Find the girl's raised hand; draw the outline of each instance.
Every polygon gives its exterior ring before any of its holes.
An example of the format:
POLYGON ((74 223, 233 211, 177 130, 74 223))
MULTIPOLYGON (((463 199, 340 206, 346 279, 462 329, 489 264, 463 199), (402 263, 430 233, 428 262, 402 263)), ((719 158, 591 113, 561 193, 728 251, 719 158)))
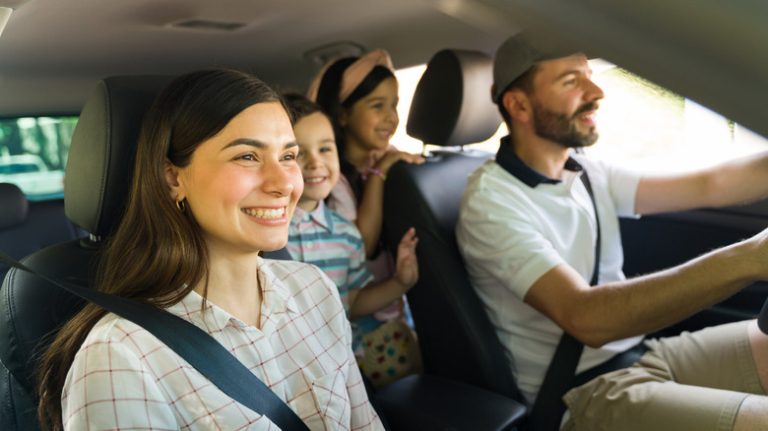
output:
POLYGON ((393 149, 389 149, 379 159, 376 166, 382 173, 386 175, 390 167, 396 162, 401 160, 407 163, 414 164, 419 164, 424 163, 425 159, 421 155, 409 153, 393 149))
POLYGON ((404 288, 404 292, 408 290, 414 286, 418 280, 418 265, 416 251, 416 247, 418 242, 418 238, 415 232, 415 228, 411 227, 403 236, 398 246, 395 278, 404 288))

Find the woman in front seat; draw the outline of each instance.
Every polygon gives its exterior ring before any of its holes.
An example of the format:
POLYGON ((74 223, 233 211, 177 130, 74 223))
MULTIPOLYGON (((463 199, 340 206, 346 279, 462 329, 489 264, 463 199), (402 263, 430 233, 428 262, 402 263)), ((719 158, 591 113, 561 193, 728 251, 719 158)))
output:
MULTIPOLYGON (((369 404, 350 346, 350 330, 336 287, 315 267, 295 262, 262 260, 258 251, 279 249, 286 244, 289 222, 304 185, 296 160, 298 151, 290 121, 279 95, 251 74, 228 70, 209 70, 183 75, 165 89, 148 113, 141 132, 126 213, 102 256, 96 285, 99 290, 157 306, 187 320, 209 333, 278 395, 312 429, 381 429, 381 423, 369 404)), ((46 353, 40 371, 40 422, 52 429, 276 429, 272 421, 229 398, 154 336, 136 324, 89 304, 62 328, 46 353)))

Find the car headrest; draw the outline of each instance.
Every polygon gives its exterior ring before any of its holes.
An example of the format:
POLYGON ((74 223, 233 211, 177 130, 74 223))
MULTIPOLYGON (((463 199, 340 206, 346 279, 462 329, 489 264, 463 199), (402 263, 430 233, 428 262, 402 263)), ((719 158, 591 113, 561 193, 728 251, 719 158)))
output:
POLYGON ((0 208, 3 208, 0 212, 0 230, 8 229, 24 222, 26 219, 28 211, 28 202, 24 194, 16 185, 8 183, 0 183, 0 208))
POLYGON ((490 91, 493 82, 492 57, 477 51, 445 49, 433 56, 417 86, 412 102, 406 128, 409 135, 427 144, 443 146, 460 146, 487 140, 495 133, 501 123, 501 117, 496 106, 491 100, 490 91))
POLYGON ((67 163, 64 185, 65 211, 68 218, 97 237, 108 235, 116 226, 123 212, 133 170, 136 145, 143 117, 160 91, 173 79, 168 76, 124 76, 107 78, 99 82, 84 106, 73 135, 67 163))

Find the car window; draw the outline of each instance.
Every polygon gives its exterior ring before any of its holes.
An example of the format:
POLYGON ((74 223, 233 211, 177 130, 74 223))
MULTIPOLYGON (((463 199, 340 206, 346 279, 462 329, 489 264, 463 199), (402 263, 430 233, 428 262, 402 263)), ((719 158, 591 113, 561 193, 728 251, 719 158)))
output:
POLYGON ((598 115, 600 138, 595 145, 587 150, 593 157, 614 162, 622 166, 646 172, 669 172, 701 168, 745 155, 768 150, 768 140, 695 102, 612 64, 599 60, 591 60, 595 82, 604 89, 606 96, 603 100, 598 115))
POLYGON ((78 117, 68 116, 60 117, 28 117, 0 119, 0 182, 17 184, 30 200, 41 200, 54 199, 63 197, 63 185, 64 171, 73 131, 78 117))
MULTIPOLYGON (((598 114, 598 126, 601 136, 596 144, 586 150, 592 157, 612 162, 625 167, 645 172, 665 172, 699 168, 760 151, 768 150, 768 140, 696 103, 614 65, 599 59, 590 60, 595 83, 602 87, 606 95, 601 104, 598 114)), ((421 65, 398 70, 396 74, 400 85, 400 102, 398 108, 401 125, 393 138, 393 144, 403 151, 422 152, 422 142, 408 136, 404 130, 412 96, 418 82, 427 66, 421 65)), ((496 134, 487 140, 472 147, 496 153, 500 138, 506 134, 506 127, 502 124, 496 134)))
POLYGON ((0 164, 0 174, 16 174, 36 172, 40 171, 41 167, 35 163, 13 162, 9 162, 4 164, 0 164))

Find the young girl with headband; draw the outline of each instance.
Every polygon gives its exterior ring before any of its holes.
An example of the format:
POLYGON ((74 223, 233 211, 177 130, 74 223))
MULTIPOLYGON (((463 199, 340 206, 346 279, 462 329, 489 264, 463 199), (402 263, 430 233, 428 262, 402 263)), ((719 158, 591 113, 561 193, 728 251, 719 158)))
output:
MULTIPOLYGON (((398 99, 398 84, 390 57, 385 50, 375 50, 359 58, 353 57, 345 58, 329 63, 317 74, 308 91, 308 97, 322 107, 333 123, 339 155, 342 175, 328 200, 328 205, 356 224, 363 238, 370 269, 377 281, 384 280, 392 276, 394 269, 392 257, 381 247, 380 238, 383 221, 383 204, 384 182, 391 166, 401 160, 408 163, 423 163, 424 159, 419 156, 400 151, 390 145, 390 141, 399 123, 397 109, 398 99)), ((378 319, 368 318, 354 323, 363 326, 363 332, 369 333, 384 320, 390 320, 402 314, 403 306, 402 301, 397 301, 392 307, 375 314, 378 319)), ((377 383, 377 375, 371 369, 371 365, 363 365, 364 372, 377 383)), ((398 368, 397 375, 407 374, 408 370, 393 366, 384 368, 385 373, 392 373, 393 368, 398 368)), ((419 358, 409 358, 411 368, 418 369, 419 358)))
POLYGON ((346 58, 330 63, 319 72, 312 83, 308 92, 309 99, 320 105, 329 116, 335 129, 343 176, 342 184, 332 195, 332 206, 337 206, 341 213, 357 223, 366 244, 367 255, 372 256, 376 253, 381 230, 384 181, 390 167, 396 162, 402 160, 409 163, 422 163, 424 158, 397 150, 389 142, 400 122, 397 111, 398 95, 398 85, 390 57, 384 50, 375 50, 359 58, 346 58))

